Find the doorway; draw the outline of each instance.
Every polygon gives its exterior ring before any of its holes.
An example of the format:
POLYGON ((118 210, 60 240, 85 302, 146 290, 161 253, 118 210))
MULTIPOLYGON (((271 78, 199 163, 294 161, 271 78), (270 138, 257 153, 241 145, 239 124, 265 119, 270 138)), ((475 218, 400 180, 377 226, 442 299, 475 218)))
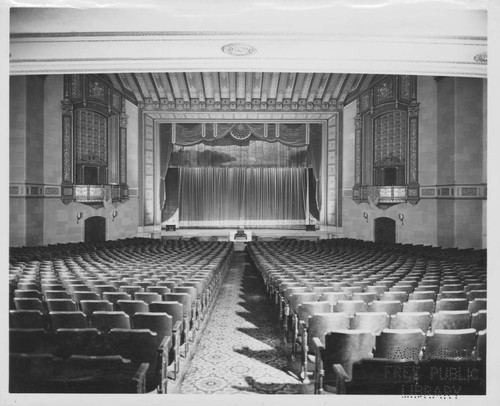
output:
POLYGON ((394 244, 396 243, 396 221, 392 219, 385 217, 380 217, 375 219, 375 242, 379 242, 383 243, 394 244))
POLYGON ((105 217, 99 216, 94 216, 86 219, 85 222, 85 232, 84 239, 85 243, 106 241, 106 221, 105 217))

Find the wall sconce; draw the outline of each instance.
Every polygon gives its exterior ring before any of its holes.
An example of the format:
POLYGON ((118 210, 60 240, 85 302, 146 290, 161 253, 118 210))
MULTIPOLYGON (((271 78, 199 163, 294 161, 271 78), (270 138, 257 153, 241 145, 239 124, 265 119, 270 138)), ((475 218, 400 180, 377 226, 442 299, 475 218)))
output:
POLYGON ((399 215, 399 219, 401 222, 402 227, 404 224, 404 214, 400 213, 399 215))
POLYGON ((77 212, 76 219, 77 217, 77 223, 78 225, 80 220, 83 216, 83 212, 77 212))
POLYGON ((363 216, 365 219, 368 224, 368 217, 369 217, 367 212, 365 212, 364 211, 363 216))
POLYGON ((116 216, 117 218, 118 213, 116 210, 112 212, 112 220, 113 222, 116 216))

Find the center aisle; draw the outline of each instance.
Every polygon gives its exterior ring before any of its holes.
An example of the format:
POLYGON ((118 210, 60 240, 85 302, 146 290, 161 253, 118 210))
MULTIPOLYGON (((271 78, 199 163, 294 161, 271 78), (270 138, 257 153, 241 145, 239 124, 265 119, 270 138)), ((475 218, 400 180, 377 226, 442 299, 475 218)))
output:
POLYGON ((275 394, 292 394, 299 393, 302 385, 298 379, 287 372, 287 357, 277 321, 277 316, 266 295, 265 288, 256 269, 244 252, 235 252, 229 273, 222 287, 208 323, 181 387, 180 393, 189 394, 250 394, 254 393, 275 394))

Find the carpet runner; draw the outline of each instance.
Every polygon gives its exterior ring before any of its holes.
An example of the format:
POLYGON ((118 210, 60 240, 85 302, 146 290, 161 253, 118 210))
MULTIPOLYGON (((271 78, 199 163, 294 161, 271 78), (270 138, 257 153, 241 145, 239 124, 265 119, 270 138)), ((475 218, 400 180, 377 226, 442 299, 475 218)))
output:
POLYGON ((300 393, 302 384, 288 369, 286 351, 279 327, 275 308, 271 306, 260 275, 244 252, 235 252, 229 273, 222 287, 208 323, 181 386, 180 394, 293 394, 300 393))

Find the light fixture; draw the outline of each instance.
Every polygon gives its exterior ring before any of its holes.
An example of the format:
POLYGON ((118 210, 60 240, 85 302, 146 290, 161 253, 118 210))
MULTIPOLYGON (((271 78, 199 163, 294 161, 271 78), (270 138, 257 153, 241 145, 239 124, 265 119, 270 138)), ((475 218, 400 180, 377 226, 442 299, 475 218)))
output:
POLYGON ((83 216, 83 212, 77 212, 76 219, 77 217, 77 223, 78 225, 80 220, 83 216))
POLYGON ((365 212, 364 211, 363 216, 365 219, 368 224, 368 217, 369 217, 367 212, 365 212))
POLYGON ((402 213, 400 213, 398 217, 401 222, 402 227, 404 224, 404 214, 402 213))
POLYGON ((112 212, 112 220, 113 222, 116 216, 117 218, 118 213, 116 210, 112 212))

